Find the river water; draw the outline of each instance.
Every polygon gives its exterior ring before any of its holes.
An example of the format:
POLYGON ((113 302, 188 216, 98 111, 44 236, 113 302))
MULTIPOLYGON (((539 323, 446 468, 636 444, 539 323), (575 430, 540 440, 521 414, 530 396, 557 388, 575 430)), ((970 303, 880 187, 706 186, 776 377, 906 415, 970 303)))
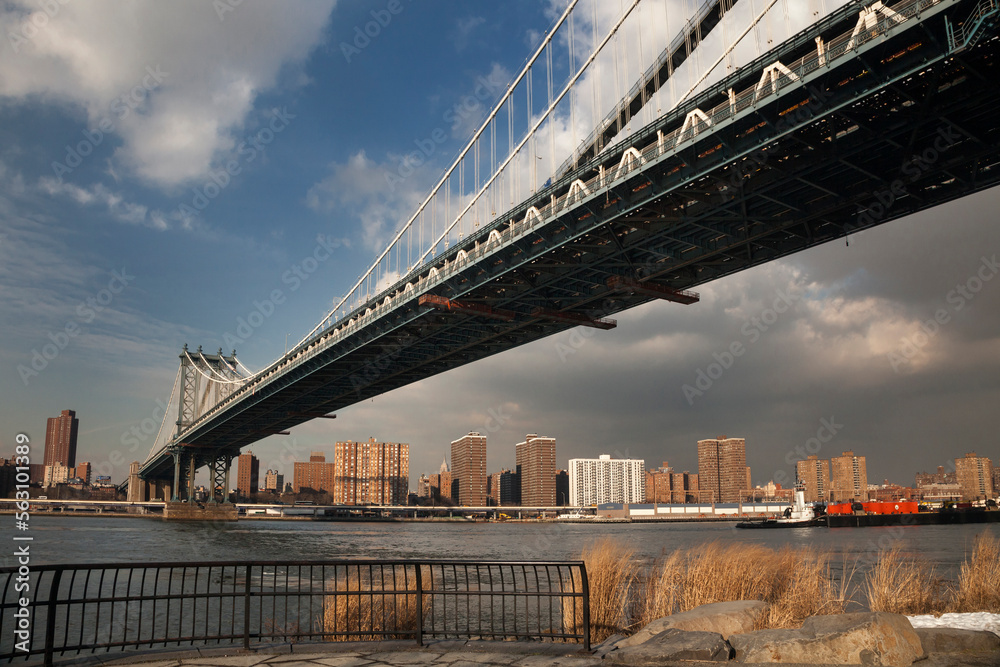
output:
MULTIPOLYGON (((977 534, 987 532, 1000 538, 1000 527, 996 524, 838 528, 819 527, 778 530, 741 530, 725 523, 593 523, 350 522, 245 520, 225 523, 180 523, 151 518, 68 517, 32 515, 30 527, 32 565, 52 564, 172 561, 289 560, 317 560, 345 558, 511 560, 575 560, 587 545, 605 536, 632 548, 639 557, 649 561, 663 553, 715 541, 758 544, 777 549, 813 547, 829 552, 834 569, 846 559, 857 562, 861 572, 881 549, 900 543, 906 553, 917 554, 938 567, 939 575, 954 579, 977 534)), ((14 564, 9 556, 0 559, 5 566, 14 564)))

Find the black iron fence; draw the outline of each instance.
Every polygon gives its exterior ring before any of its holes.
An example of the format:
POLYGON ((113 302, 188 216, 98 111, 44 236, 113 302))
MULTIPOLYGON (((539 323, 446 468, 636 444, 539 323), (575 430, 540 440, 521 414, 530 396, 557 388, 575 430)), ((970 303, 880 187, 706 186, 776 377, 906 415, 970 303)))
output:
POLYGON ((589 650, 589 595, 586 569, 582 562, 410 561, 345 560, 341 561, 154 563, 31 567, 30 572, 13 568, 0 568, 3 596, 0 605, 0 660, 41 659, 49 665, 55 657, 85 653, 220 644, 247 647, 278 642, 410 639, 421 645, 427 639, 531 640, 580 643, 589 650))

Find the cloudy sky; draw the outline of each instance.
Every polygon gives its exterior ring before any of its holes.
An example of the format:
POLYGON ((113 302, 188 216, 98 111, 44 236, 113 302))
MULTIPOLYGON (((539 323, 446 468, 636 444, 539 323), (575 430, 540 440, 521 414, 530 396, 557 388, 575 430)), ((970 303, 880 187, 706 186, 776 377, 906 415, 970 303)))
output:
MULTIPOLYGON (((131 459, 144 459, 176 374, 181 346, 227 347, 242 321, 279 288, 286 298, 237 350, 247 367, 261 369, 312 328, 372 261, 386 232, 397 228, 443 172, 488 109, 472 97, 479 80, 511 80, 562 7, 530 1, 336 2, 131 2, 8 0, 0 4, 0 453, 10 455, 16 432, 29 433, 41 460, 46 418, 73 408, 81 421, 78 458, 121 480, 131 459), (437 131, 447 137, 400 188, 386 188, 385 174, 396 172, 404 156, 437 131), (318 244, 331 248, 328 259, 302 270, 318 244), (367 40, 358 35, 377 18, 383 21, 367 40)), ((1000 401, 1000 280, 996 280, 1000 194, 994 190, 708 285, 696 306, 653 303, 621 315, 615 331, 574 331, 429 379, 254 445, 263 465, 291 474, 291 462, 346 439, 375 438, 411 444, 411 487, 420 473, 436 470, 453 440, 472 430, 488 433, 490 470, 513 466, 513 446, 531 432, 558 438, 558 463, 607 452, 695 471, 697 439, 722 435, 745 437, 754 483, 764 484, 808 452, 827 457, 849 449, 868 457, 869 480, 911 483, 915 472, 943 465, 970 450, 999 459, 996 407, 1000 401), (724 353, 737 341, 745 352, 731 361, 724 353)), ((696 3, 678 0, 666 8, 680 22, 696 3)), ((838 3, 810 0, 810 11, 827 11, 838 3)))

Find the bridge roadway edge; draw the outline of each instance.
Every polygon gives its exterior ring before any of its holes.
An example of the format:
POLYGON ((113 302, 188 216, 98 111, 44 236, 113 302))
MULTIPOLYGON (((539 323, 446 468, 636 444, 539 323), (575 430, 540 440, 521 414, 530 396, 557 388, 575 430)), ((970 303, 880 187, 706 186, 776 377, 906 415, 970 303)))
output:
MULTIPOLYGON (((600 211, 593 203, 602 196, 610 197, 611 193, 627 194, 630 185, 642 179, 652 185, 656 175, 649 177, 650 170, 645 171, 586 198, 557 218, 548 221, 546 225, 556 225, 582 208, 590 212, 594 219, 590 225, 580 225, 572 234, 568 233, 535 253, 525 252, 525 239, 518 239, 496 250, 497 254, 511 248, 519 248, 525 256, 518 263, 509 265, 505 262, 502 271, 492 274, 478 265, 466 267, 462 273, 445 282, 449 297, 477 296, 475 290, 484 288, 497 279, 522 269, 546 254, 569 246, 604 226, 618 224, 616 220, 628 224, 628 213, 638 211, 652 202, 665 198, 719 168, 710 164, 706 167, 703 159, 701 168, 692 170, 681 183, 664 184, 631 200, 627 209, 622 204, 612 216, 599 216, 600 211), (469 285, 463 288, 458 286, 463 276, 469 285)), ((720 277, 823 243, 884 223, 994 185, 997 179, 995 170, 988 182, 979 182, 969 189, 952 191, 935 199, 923 199, 923 203, 910 201, 898 206, 881 218, 874 220, 868 225, 850 225, 849 220, 837 230, 836 225, 826 224, 824 229, 814 229, 809 231, 823 233, 811 235, 806 242, 794 241, 783 246, 774 246, 761 262, 760 257, 747 257, 745 262, 725 267, 699 267, 694 277, 683 281, 674 281, 675 285, 686 288, 705 283, 720 277)), ((462 325, 465 331, 478 330, 482 338, 466 337, 464 346, 442 346, 444 351, 436 355, 426 356, 416 368, 425 367, 436 363, 442 366, 420 376, 428 377, 472 360, 486 357, 514 346, 569 329, 572 325, 531 322, 518 323, 519 333, 487 324, 469 323, 462 325), (519 337, 511 346, 509 341, 492 350, 482 349, 483 343, 508 338, 516 333, 519 337), (459 354, 479 345, 478 353, 472 354, 473 359, 463 359, 459 354)), ((395 333, 404 331, 429 315, 428 311, 413 307, 416 293, 408 304, 401 304, 394 310, 396 314, 395 321, 381 330, 377 330, 365 340, 358 340, 351 349, 340 353, 338 357, 327 362, 314 364, 312 368, 307 368, 307 375, 332 365, 355 349, 361 349, 379 339, 385 339, 395 333), (408 309, 403 317, 399 317, 399 313, 408 309)), ((758 141, 746 147, 740 152, 726 155, 722 168, 743 156, 749 155, 762 146, 792 135, 795 130, 815 123, 822 118, 828 118, 850 107, 858 98, 854 96, 824 110, 820 115, 808 117, 796 125, 786 127, 783 132, 765 136, 761 134, 758 141)), ((724 234, 731 243, 727 246, 712 248, 698 259, 717 258, 726 251, 730 252, 741 243, 749 247, 755 243, 761 243, 787 228, 792 228, 800 223, 794 220, 783 226, 760 226, 756 237, 745 233, 741 238, 721 226, 703 225, 711 232, 724 234)), ((353 396, 349 392, 342 395, 340 400, 327 405, 342 407, 414 381, 420 377, 405 377, 406 373, 413 374, 413 369, 402 368, 378 373, 376 380, 377 386, 369 387, 353 396), (402 380, 394 384, 391 380, 402 380)), ((778 97, 754 109, 754 113, 766 119, 766 113, 777 114, 777 106, 787 94, 806 85, 805 80, 801 86, 795 86, 778 97)), ((607 290, 601 290, 596 293, 587 295, 568 306, 567 310, 586 308, 597 302, 607 298, 607 290)), ((689 154, 688 164, 699 164, 698 147, 704 147, 716 134, 684 147, 689 154)), ((647 302, 649 298, 623 298, 618 309, 609 308, 602 314, 610 314, 647 302)), ((670 273, 683 275, 684 265, 665 265, 654 278, 670 273)), ((934 174, 955 166, 951 162, 961 163, 963 158, 957 157, 949 161, 943 160, 929 173, 934 174)), ((996 139, 994 130, 993 139, 987 140, 983 155, 996 154, 996 139)), ((877 84, 876 90, 883 91, 891 87, 902 76, 897 73, 896 78, 877 84)), ((942 7, 938 14, 950 7, 970 8, 973 3, 958 2, 942 7)), ((359 365, 354 372, 363 371, 380 358, 377 353, 373 359, 359 365)), ((950 57, 943 47, 932 63, 941 63, 950 57)), ((671 158, 676 158, 678 154, 667 154, 658 158, 655 164, 667 164, 671 158)), ((887 42, 892 42, 894 35, 876 44, 868 44, 864 54, 887 42)), ((491 303, 497 306, 510 306, 514 304, 494 298, 491 303)), ((933 36, 933 32, 927 30, 926 23, 934 16, 930 16, 920 24, 927 34, 933 36)), ((920 69, 927 69, 927 64, 923 63, 910 70, 909 75, 920 69)), ((986 93, 991 94, 996 109, 996 91, 990 88, 986 93)), ((623 247, 623 252, 630 250, 638 252, 635 244, 623 247)), ((816 77, 829 76, 829 72, 818 72, 816 77)), ((745 219, 743 229, 748 231, 751 227, 745 219)), ((640 132, 637 136, 648 136, 650 132, 640 132)), ((394 314, 390 311, 383 319, 387 320, 394 314)), ((313 391, 324 388, 325 383, 321 383, 313 391)), ((270 393, 277 394, 284 387, 280 387, 270 393)), ((821 214, 812 216, 818 219, 825 217, 821 214)), ((935 26, 940 36, 941 26, 935 26)), ((239 445, 244 446, 254 440, 250 440, 239 445)), ((404 356, 402 352, 397 352, 396 357, 404 356)), ((264 400, 263 391, 258 403, 264 400)), ((848 208, 855 203, 849 200, 848 208)), ((989 48, 996 50, 994 43, 989 48)), ((281 424, 291 424, 287 420, 281 424)), ((775 124, 772 115, 771 124, 775 124)), ((485 228, 482 233, 489 233, 485 228)), ((780 46, 774 51, 780 51, 780 46)))

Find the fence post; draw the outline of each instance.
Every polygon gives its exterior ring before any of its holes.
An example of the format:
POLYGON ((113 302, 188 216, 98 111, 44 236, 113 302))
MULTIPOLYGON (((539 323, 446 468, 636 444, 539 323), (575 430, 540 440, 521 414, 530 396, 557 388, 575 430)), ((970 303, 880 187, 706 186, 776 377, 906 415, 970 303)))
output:
POLYGON ((583 631, 584 651, 591 651, 590 636, 590 611, 589 582, 585 563, 581 562, 580 565, 582 586, 583 602, 583 631))
POLYGON ((44 663, 46 667, 50 667, 53 663, 54 649, 55 621, 55 609, 60 581, 61 581, 62 569, 58 569, 54 571, 53 578, 50 588, 49 597, 47 605, 46 630, 44 652, 44 663))
POLYGON ((244 648, 249 650, 250 646, 250 608, 251 586, 251 578, 252 564, 246 564, 244 604, 244 648))
POLYGON ((418 646, 422 646, 423 628, 423 602, 422 567, 419 562, 415 564, 416 576, 417 599, 416 606, 416 639, 418 646))

